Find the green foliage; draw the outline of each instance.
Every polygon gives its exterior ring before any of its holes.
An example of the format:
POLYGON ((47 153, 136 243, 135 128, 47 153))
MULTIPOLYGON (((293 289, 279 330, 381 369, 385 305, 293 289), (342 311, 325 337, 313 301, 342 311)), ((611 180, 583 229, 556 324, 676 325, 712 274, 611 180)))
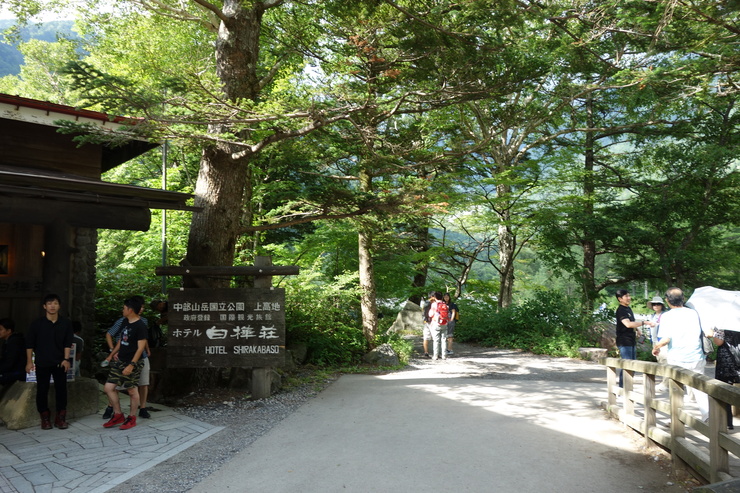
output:
POLYGON ((474 342, 487 346, 494 346, 523 349, 538 354, 549 354, 554 356, 579 357, 578 348, 588 345, 585 329, 590 325, 591 320, 580 315, 578 302, 556 291, 538 291, 532 299, 525 300, 520 304, 496 311, 495 305, 483 303, 465 303, 465 315, 456 325, 455 338, 461 342, 474 342))
POLYGON ((326 366, 338 366, 358 364, 367 350, 367 344, 362 332, 359 313, 359 298, 356 275, 348 274, 337 276, 331 281, 324 280, 320 274, 321 265, 316 269, 303 272, 295 278, 285 280, 286 296, 290 301, 286 305, 286 327, 288 340, 292 343, 303 343, 307 345, 309 363, 326 366))

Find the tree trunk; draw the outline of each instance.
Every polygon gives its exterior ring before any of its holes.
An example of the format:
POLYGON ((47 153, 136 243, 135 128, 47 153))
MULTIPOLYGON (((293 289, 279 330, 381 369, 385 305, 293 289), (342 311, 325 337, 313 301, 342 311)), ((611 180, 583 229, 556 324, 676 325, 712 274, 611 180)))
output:
MULTIPOLYGON (((193 214, 189 236, 187 260, 190 265, 202 266, 207 265, 229 266, 233 264, 235 245, 241 228, 240 220, 246 181, 246 164, 231 159, 231 153, 219 148, 206 148, 203 152, 195 193, 194 205, 203 209, 193 214)), ((214 287, 227 285, 229 280, 210 280, 198 285, 214 287)))
MULTIPOLYGON (((233 265, 236 243, 241 231, 241 220, 244 208, 245 190, 251 185, 247 183, 248 165, 252 155, 234 145, 214 144, 203 150, 195 193, 194 205, 202 209, 193 213, 188 243, 187 262, 191 265, 215 265, 226 266, 233 265), (236 157, 240 151, 242 157, 236 157)), ((218 33, 215 49, 217 72, 225 99, 232 101, 243 99, 257 100, 261 89, 258 74, 261 23, 265 8, 263 2, 251 2, 251 8, 245 8, 240 0, 224 0, 222 12, 227 19, 222 19, 218 33)), ((215 136, 235 130, 226 125, 214 124, 209 127, 209 133, 215 136)), ((228 286, 228 280, 201 280, 196 283, 201 287, 228 286)), ((236 132, 247 142, 249 137, 246 132, 236 132)), ((193 285, 192 280, 186 279, 186 285, 193 285)))
MULTIPOLYGON (((582 294, 582 311, 585 315, 593 311, 593 303, 597 295, 595 283, 596 243, 593 238, 592 232, 585 228, 581 233, 582 237, 581 244, 583 255, 583 268, 581 276, 582 294)), ((584 175, 583 188, 585 224, 589 224, 590 220, 594 215, 595 185, 594 181, 595 149, 595 137, 593 132, 586 132, 584 163, 584 175)), ((587 117, 587 126, 592 129, 594 125, 593 114, 593 102, 590 97, 586 103, 587 117)))
MULTIPOLYGON (((377 330, 378 318, 375 280, 374 275, 374 264, 372 254, 373 235, 372 224, 360 219, 358 238, 359 270, 359 282, 361 294, 360 304, 361 308, 363 333, 370 347, 374 347, 374 341, 377 330)), ((361 190, 368 193, 372 191, 372 177, 364 170, 359 173, 361 190)))
MULTIPOLYGON (((428 272, 427 261, 420 261, 415 262, 415 272, 411 287, 414 293, 408 300, 420 305, 423 298, 425 299, 424 287, 425 289, 428 272)), ((411 247, 413 251, 419 253, 428 251, 429 247, 429 233, 428 222, 419 219, 419 222, 415 222, 411 224, 409 229, 414 239, 411 247)))
MULTIPOLYGON (((516 254, 516 237, 513 233, 509 224, 511 219, 510 212, 507 207, 502 207, 499 213, 499 224, 498 229, 500 281, 498 304, 499 308, 505 308, 510 306, 513 301, 514 271, 514 261, 516 254)), ((507 185, 500 184, 496 186, 497 190, 497 195, 499 198, 508 197, 511 193, 510 187, 507 185)))

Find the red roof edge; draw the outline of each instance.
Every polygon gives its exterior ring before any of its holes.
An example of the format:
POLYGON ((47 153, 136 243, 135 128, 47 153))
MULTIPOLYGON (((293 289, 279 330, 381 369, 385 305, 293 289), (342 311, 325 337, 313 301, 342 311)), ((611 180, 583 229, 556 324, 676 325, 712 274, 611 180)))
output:
POLYGON ((4 103, 14 105, 18 107, 23 107, 43 110, 49 112, 53 112, 99 120, 106 122, 125 123, 131 124, 141 120, 140 119, 128 117, 116 116, 111 116, 101 112, 92 111, 59 104, 0 93, 0 103, 4 103))

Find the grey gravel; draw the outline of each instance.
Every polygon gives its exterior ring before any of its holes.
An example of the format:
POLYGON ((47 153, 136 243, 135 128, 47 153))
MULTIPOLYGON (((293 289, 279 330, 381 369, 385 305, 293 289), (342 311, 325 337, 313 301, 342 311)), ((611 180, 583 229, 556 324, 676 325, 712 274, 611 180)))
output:
MULTIPOLYGON (((124 493, 162 493, 185 492, 214 472, 236 454, 247 447, 332 382, 339 376, 333 376, 317 382, 301 384, 279 392, 267 398, 256 401, 250 400, 246 392, 215 391, 199 398, 213 398, 212 402, 196 405, 187 405, 173 408, 178 412, 192 418, 224 429, 167 460, 117 486, 109 491, 124 493)), ((157 419, 154 412, 152 419, 157 419)))

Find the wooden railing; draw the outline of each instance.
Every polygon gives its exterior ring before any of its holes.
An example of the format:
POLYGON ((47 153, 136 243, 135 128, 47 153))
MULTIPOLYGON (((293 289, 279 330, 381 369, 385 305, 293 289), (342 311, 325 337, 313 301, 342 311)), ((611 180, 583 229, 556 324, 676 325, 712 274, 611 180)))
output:
POLYGON ((625 360, 617 358, 603 358, 598 361, 607 367, 607 380, 608 396, 607 409, 609 413, 644 436, 648 447, 658 444, 671 452, 674 473, 690 468, 708 482, 713 483, 734 479, 730 472, 730 453, 735 459, 740 458, 740 441, 727 432, 726 403, 740 407, 740 387, 735 387, 698 373, 675 366, 635 360, 625 360), (692 387, 709 395, 709 423, 703 422, 699 415, 688 414, 684 409, 685 386, 692 387), (657 397, 655 391, 655 377, 667 377, 669 393, 667 397, 657 397), (635 375, 642 372, 643 384, 641 394, 635 390, 635 375), (618 387, 618 369, 624 369, 623 389, 618 387), (658 417, 670 420, 667 429, 658 426, 658 417), (689 435, 703 435, 707 440, 694 440, 689 435), (617 395, 622 395, 621 403, 617 403, 617 395))

